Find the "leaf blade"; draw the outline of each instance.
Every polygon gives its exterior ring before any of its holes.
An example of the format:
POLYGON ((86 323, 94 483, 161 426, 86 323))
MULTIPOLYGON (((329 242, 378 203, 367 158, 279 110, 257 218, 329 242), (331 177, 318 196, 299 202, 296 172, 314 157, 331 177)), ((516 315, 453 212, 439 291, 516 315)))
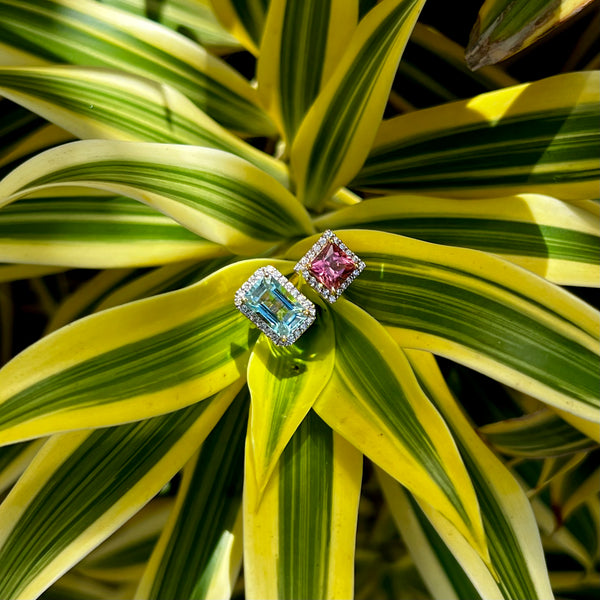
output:
POLYGON ((467 198, 495 197, 526 192, 545 194, 566 200, 581 200, 595 197, 599 178, 598 141, 595 132, 600 94, 599 90, 600 72, 566 73, 535 82, 483 94, 470 100, 452 103, 383 121, 369 157, 352 184, 362 189, 390 192, 417 190, 421 193, 467 198))
POLYGON ((373 139, 375 129, 381 118, 398 61, 423 4, 422 0, 386 0, 367 14, 357 28, 347 50, 333 74, 301 124, 291 151, 291 168, 297 184, 298 196, 303 203, 312 208, 316 208, 339 188, 345 185, 360 169, 373 139))

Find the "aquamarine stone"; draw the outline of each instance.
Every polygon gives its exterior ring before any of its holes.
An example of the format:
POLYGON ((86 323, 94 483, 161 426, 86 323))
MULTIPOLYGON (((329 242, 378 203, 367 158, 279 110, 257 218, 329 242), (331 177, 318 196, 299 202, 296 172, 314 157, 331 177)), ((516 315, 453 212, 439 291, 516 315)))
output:
POLYGON ((306 326, 307 321, 312 320, 310 316, 298 300, 275 279, 267 275, 256 282, 245 294, 245 301, 246 307, 251 309, 279 338, 292 338, 297 330, 306 326))

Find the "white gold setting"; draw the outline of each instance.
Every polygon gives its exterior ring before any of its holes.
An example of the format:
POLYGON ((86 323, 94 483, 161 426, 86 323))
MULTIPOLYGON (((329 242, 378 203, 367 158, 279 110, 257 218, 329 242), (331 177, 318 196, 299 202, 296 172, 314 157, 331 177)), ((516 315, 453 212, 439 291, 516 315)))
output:
POLYGON ((306 282, 318 293, 332 305, 338 299, 349 285, 355 280, 365 267, 365 263, 354 253, 330 230, 326 230, 311 248, 294 267, 295 272, 301 274, 306 282), (317 279, 310 271, 313 261, 328 244, 332 244, 340 249, 354 264, 354 270, 348 275, 344 279, 338 287, 329 287, 317 279))
POLYGON ((286 346, 293 344, 308 328, 314 321, 316 317, 316 312, 314 304, 293 286, 291 282, 276 269, 272 265, 259 268, 237 291, 234 298, 234 303, 237 309, 243 314, 277 345, 286 346), (265 288, 260 299, 263 299, 267 290, 272 294, 263 302, 257 303, 256 299, 251 297, 253 289, 262 283, 266 286, 270 285, 269 290, 265 288), (278 309, 276 313, 270 310, 274 307, 278 309), (274 280, 279 288, 271 284, 274 280))

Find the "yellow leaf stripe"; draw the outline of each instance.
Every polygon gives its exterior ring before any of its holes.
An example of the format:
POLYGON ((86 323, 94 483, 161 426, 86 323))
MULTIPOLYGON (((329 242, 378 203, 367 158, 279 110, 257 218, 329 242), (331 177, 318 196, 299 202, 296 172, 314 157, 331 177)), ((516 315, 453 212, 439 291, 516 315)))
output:
POLYGON ((244 491, 244 573, 246 593, 249 598, 306 598, 345 599, 353 596, 354 551, 362 469, 362 455, 340 436, 331 431, 312 410, 297 430, 285 450, 259 503, 251 444, 247 440, 244 491))
POLYGON ((372 199, 315 219, 315 225, 321 229, 358 227, 405 235, 434 243, 466 247, 501 255, 505 258, 538 274, 555 283, 566 285, 600 286, 598 267, 600 263, 600 240, 597 217, 585 210, 547 196, 528 194, 491 199, 465 201, 447 198, 436 198, 406 194, 372 199))
POLYGON ((423 0, 384 0, 367 14, 360 22, 338 66, 308 112, 299 129, 291 151, 291 167, 300 200, 309 207, 318 207, 339 188, 347 184, 360 168, 372 143, 376 128, 382 116, 399 59, 423 4, 423 0))
POLYGON ((273 124, 258 105, 256 92, 244 78, 222 60, 210 54, 198 44, 158 23, 91 0, 40 0, 34 3, 25 3, 18 0, 0 0, 0 9, 4 17, 0 23, 0 34, 5 50, 28 58, 19 60, 16 64, 37 65, 51 63, 70 63, 115 68, 173 86, 189 98, 210 116, 227 128, 251 135, 268 135, 273 132, 273 124))
POLYGON ((382 123, 368 158, 352 185, 363 189, 391 192, 409 192, 415 189, 422 193, 455 197, 495 197, 527 192, 545 194, 567 200, 589 199, 596 196, 600 177, 600 143, 596 134, 600 102, 600 73, 592 71, 566 74, 483 94, 469 100, 451 103, 386 120, 382 123))
POLYGON ((83 427, 101 427, 162 414, 202 400, 238 380, 244 374, 250 347, 257 337, 248 320, 235 309, 232 299, 239 285, 259 267, 267 263, 263 260, 236 263, 217 272, 193 286, 109 310, 83 319, 44 338, 20 354, 0 370, 0 444, 83 427))
POLYGON ((0 596, 17 600, 38 596, 60 575, 107 537, 151 499, 191 456, 222 415, 239 389, 239 384, 204 402, 152 419, 111 428, 92 431, 88 430, 55 436, 40 451, 25 474, 0 507, 0 596))
POLYGON ((241 565, 242 552, 241 535, 241 517, 244 443, 249 403, 248 390, 244 387, 196 454, 185 467, 175 507, 152 555, 135 594, 140 600, 193 597, 197 599, 230 597, 241 565))

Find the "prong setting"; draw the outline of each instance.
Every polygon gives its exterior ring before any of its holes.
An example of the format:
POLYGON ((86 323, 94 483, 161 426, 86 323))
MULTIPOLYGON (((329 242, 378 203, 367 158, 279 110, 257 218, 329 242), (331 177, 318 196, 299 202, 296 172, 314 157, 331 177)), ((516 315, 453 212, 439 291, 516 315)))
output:
POLYGON ((278 346, 288 346, 296 342, 314 321, 316 317, 315 305, 293 286, 291 282, 272 266, 260 267, 237 291, 234 298, 234 303, 237 309, 253 323, 278 346))
POLYGON ((365 263, 354 253, 330 230, 326 230, 319 239, 294 267, 295 272, 301 274, 306 282, 327 301, 332 304, 338 299, 349 285, 355 280, 365 267, 365 263), (325 274, 316 267, 320 263, 327 264, 328 259, 331 265, 337 262, 337 267, 341 263, 337 273, 330 268, 331 273, 325 274), (328 258, 323 257, 325 253, 331 254, 328 258))

